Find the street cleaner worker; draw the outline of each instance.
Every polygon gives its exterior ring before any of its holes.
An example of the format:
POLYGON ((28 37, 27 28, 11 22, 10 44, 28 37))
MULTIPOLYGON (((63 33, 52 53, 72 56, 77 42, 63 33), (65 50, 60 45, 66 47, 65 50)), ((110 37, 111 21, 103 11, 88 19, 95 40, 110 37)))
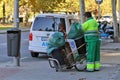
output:
POLYGON ((84 70, 90 72, 97 71, 100 69, 100 42, 98 32, 98 25, 96 21, 97 20, 94 20, 90 12, 85 12, 84 15, 86 21, 82 24, 82 29, 84 32, 84 36, 86 44, 86 59, 87 63, 86 66, 86 70, 84 70))

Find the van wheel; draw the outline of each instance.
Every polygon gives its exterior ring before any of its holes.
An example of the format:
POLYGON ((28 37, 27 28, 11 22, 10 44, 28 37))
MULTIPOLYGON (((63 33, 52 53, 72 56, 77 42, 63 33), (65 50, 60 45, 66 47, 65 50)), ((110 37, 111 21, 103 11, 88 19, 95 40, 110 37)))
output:
POLYGON ((38 57, 39 53, 35 52, 31 52, 31 56, 34 57, 38 57))

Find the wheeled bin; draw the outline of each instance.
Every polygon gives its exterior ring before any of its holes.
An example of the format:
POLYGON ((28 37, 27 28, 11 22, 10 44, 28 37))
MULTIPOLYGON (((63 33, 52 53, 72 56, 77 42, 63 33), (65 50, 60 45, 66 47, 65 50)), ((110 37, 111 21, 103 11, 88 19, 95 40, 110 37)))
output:
POLYGON ((48 58, 50 66, 52 67, 50 68, 55 68, 57 72, 58 71, 63 71, 67 69, 72 69, 74 66, 76 70, 80 71, 84 69, 86 64, 86 62, 85 55, 83 54, 79 55, 79 54, 75 45, 75 43, 73 46, 73 41, 75 40, 71 40, 68 42, 66 42, 64 46, 60 47, 59 47, 55 49, 51 52, 51 58, 48 58), (75 47, 74 48, 74 49, 71 48, 75 47))
POLYGON ((56 32, 52 34, 49 38, 48 42, 47 51, 48 55, 52 55, 52 57, 48 59, 49 62, 51 67, 56 69, 56 71, 61 70, 67 69, 71 69, 73 67, 79 71, 84 69, 86 64, 86 57, 85 59, 86 55, 85 57, 86 49, 85 44, 84 37, 80 37, 83 36, 83 33, 81 29, 80 30, 80 26, 79 23, 74 23, 71 27, 71 28, 68 34, 67 35, 67 39, 65 39, 63 33, 59 32, 56 32), (65 47, 61 48, 59 47, 63 46, 65 47), (79 48, 79 52, 78 50, 79 48), (81 54, 83 55, 80 55, 81 54))

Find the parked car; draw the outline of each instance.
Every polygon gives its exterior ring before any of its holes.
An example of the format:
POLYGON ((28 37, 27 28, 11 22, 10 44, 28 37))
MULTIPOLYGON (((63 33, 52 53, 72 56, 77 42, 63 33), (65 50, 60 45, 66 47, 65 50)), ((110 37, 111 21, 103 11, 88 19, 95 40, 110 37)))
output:
POLYGON ((106 15, 104 16, 102 16, 101 21, 102 22, 103 21, 107 21, 109 23, 113 22, 112 21, 112 16, 106 15))
POLYGON ((73 15, 63 14, 55 14, 49 13, 51 14, 46 13, 48 14, 44 13, 46 14, 38 14, 35 18, 31 26, 29 36, 29 49, 31 53, 31 56, 34 57, 38 57, 39 53, 46 53, 46 49, 48 44, 48 39, 50 35, 56 31, 58 31, 58 27, 61 21, 62 21, 64 26, 64 31, 65 29, 66 33, 68 33, 70 29, 70 26, 75 19, 76 19, 78 18, 73 15))

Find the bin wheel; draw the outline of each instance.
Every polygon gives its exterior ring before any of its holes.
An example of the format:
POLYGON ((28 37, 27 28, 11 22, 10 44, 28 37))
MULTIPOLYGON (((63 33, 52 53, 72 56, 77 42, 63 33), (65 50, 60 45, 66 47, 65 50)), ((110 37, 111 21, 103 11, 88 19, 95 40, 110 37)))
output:
POLYGON ((77 71, 83 71, 86 67, 86 60, 85 59, 82 61, 76 61, 75 65, 74 66, 77 71))
POLYGON ((31 56, 34 57, 38 57, 39 53, 35 52, 31 52, 31 56))

